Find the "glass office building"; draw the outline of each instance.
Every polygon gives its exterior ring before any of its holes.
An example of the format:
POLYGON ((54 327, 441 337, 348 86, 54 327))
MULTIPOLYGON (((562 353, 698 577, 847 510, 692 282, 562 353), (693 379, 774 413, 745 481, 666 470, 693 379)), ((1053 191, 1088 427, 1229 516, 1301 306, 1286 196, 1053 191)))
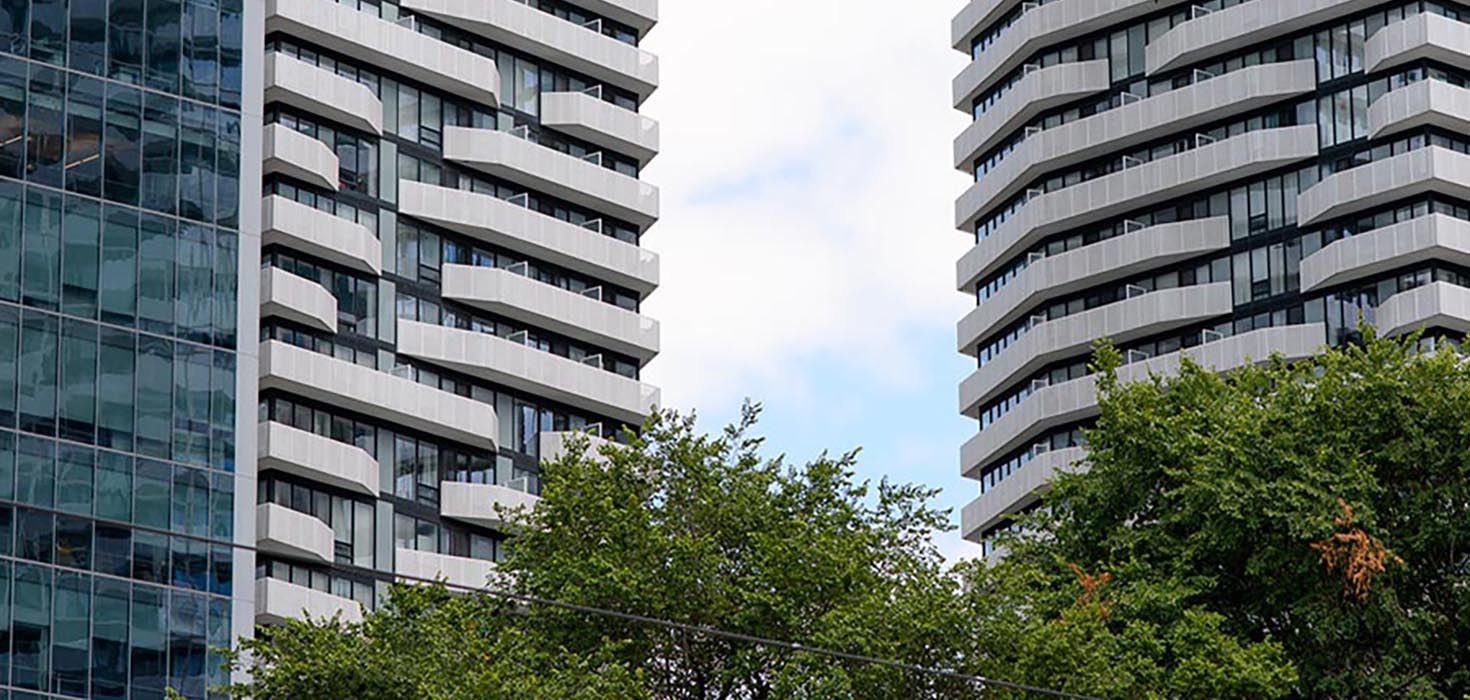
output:
POLYGON ((960 408, 980 429, 961 449, 962 472, 980 483, 981 497, 964 510, 963 533, 992 552, 991 537, 1009 526, 1007 515, 1031 508, 1055 471, 1086 462, 1081 429, 1097 417, 1096 385, 1087 367, 1092 341, 1107 335, 1125 355, 1124 380, 1175 370, 1184 354, 1222 371, 1278 353, 1296 359, 1353 339, 1360 318, 1390 336, 1426 328, 1426 342, 1455 341, 1470 327, 1470 268, 1465 267, 1470 221, 1466 47, 1470 45, 1470 5, 1436 0, 970 0, 953 22, 953 45, 970 59, 954 83, 954 105, 973 119, 954 144, 954 163, 974 180, 956 204, 956 224, 975 244, 958 264, 958 285, 977 305, 959 324, 958 348, 977 363, 960 388, 960 408))
POLYGON ((232 545, 254 543, 254 532, 237 518, 254 497, 254 363, 255 309, 250 305, 258 245, 259 184, 249 151, 258 150, 259 96, 250 118, 244 67, 252 53, 245 35, 254 0, 0 0, 0 698, 161 698, 168 686, 196 699, 222 678, 219 658, 211 650, 252 629, 249 604, 237 594, 249 581, 254 558, 232 545))

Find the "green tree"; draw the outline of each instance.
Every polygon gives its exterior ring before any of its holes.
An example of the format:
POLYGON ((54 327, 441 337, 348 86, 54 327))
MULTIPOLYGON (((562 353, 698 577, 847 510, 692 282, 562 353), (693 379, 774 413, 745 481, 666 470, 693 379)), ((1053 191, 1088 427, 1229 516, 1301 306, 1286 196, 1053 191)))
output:
MULTIPOLYGON (((1227 644, 1241 669, 1267 670, 1284 658, 1292 662, 1276 673, 1247 674, 1254 684, 1236 685, 1215 670, 1176 664, 1189 688, 1217 687, 1217 697, 1267 697, 1267 682, 1302 698, 1453 700, 1470 694, 1470 367, 1453 349, 1424 354, 1417 339, 1393 341, 1373 340, 1295 364, 1279 360, 1222 375, 1187 362, 1176 377, 1126 385, 1116 380, 1117 354, 1106 347, 1099 352, 1101 419, 1089 435, 1089 472, 1060 477, 1032 534, 1019 536, 1005 565, 980 577, 1032 575, 1034 580, 1001 594, 1014 602, 1019 591, 1063 591, 1080 571, 1109 573, 1100 591, 1113 613, 1106 626, 1125 637, 1131 626, 1164 645, 1227 644)), ((1033 649, 1023 646, 1015 661, 1025 665, 1033 649)))
MULTIPOLYGON (((592 455, 584 443, 544 467, 542 500, 533 511, 508 514, 519 524, 510 557, 499 568, 494 586, 514 593, 929 667, 1024 682, 1117 700, 1189 700, 1224 697, 1279 699, 1295 677, 1278 644, 1230 635, 1222 614, 1178 604, 1176 583, 1119 586, 1098 568, 1070 570, 1065 559, 1034 554, 1000 567, 947 567, 931 539, 949 518, 929 505, 932 489, 857 481, 854 452, 797 466, 761 456, 762 440, 751 436, 759 409, 747 407, 740 423, 713 437, 696 432, 692 417, 659 414, 626 446, 609 445, 592 455)), ((231 694, 261 700, 537 699, 558 700, 842 700, 1035 698, 1032 694, 987 689, 966 680, 832 658, 813 653, 532 603, 514 604, 486 596, 455 595, 435 587, 406 587, 357 625, 333 621, 295 622, 245 644, 234 663, 254 677, 231 694)))

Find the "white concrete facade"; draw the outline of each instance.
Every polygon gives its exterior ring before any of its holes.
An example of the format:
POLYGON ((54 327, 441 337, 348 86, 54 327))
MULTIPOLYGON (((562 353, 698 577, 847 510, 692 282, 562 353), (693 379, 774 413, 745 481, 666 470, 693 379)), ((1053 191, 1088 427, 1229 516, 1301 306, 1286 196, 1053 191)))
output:
POLYGON ((955 285, 975 303, 956 327, 956 347, 976 364, 959 383, 958 410, 977 421, 977 433, 961 449, 961 472, 984 483, 984 494, 961 512, 962 535, 996 554, 994 536, 1010 525, 1005 516, 1036 507, 1055 473, 1085 460, 1084 432, 1098 417, 1097 384, 1087 365, 1095 342, 1106 337, 1123 355, 1125 381, 1175 371, 1184 355, 1221 371, 1279 353, 1296 360, 1355 338, 1354 318, 1365 317, 1387 336, 1419 331, 1456 340, 1470 328, 1470 208, 1470 91, 1451 69, 1470 69, 1470 18, 1452 7, 1406 5, 1388 0, 1255 0, 1163 3, 1128 0, 957 0, 950 41, 969 61, 951 83, 951 104, 972 119, 953 144, 952 163, 972 179, 955 200, 954 223, 973 243, 957 263, 955 285))
POLYGON ((256 17, 253 103, 257 105, 250 166, 266 174, 244 190, 266 194, 244 217, 260 222, 240 283, 251 326, 240 342, 249 377, 239 410, 249 486, 240 489, 236 531, 259 546, 259 562, 236 570, 243 623, 277 624, 293 617, 342 615, 353 622, 386 598, 393 583, 442 579, 457 588, 481 588, 520 534, 493 506, 533 505, 540 499, 542 460, 561 458, 578 434, 591 434, 590 460, 605 461, 599 449, 639 429, 660 401, 660 391, 638 377, 660 352, 660 324, 640 310, 660 284, 660 257, 643 243, 659 216, 659 189, 640 175, 661 149, 660 124, 643 106, 659 85, 660 59, 639 45, 658 22, 658 0, 391 0, 249 0, 256 17))

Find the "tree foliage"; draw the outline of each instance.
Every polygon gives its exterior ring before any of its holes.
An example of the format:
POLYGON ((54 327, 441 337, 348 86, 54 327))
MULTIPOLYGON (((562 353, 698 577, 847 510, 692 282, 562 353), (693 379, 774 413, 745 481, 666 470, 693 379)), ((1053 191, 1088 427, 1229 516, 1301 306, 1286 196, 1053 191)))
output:
MULTIPOLYGON (((1127 385, 1116 380, 1117 353, 1103 346, 1097 358, 1102 416, 1089 437, 1091 471, 1062 476, 997 566, 974 561, 949 568, 931 541, 948 516, 931 508, 929 488, 856 480, 856 452, 799 465, 762 456, 754 407, 721 435, 699 435, 690 416, 659 414, 627 445, 574 449, 543 468, 543 498, 535 510, 515 514, 518 535, 494 585, 519 594, 1116 700, 1274 700, 1292 698, 1458 700, 1470 691, 1470 593, 1465 542, 1470 460, 1470 370, 1455 353, 1421 354, 1413 342, 1370 341, 1294 365, 1280 360, 1222 375, 1187 362, 1176 376, 1127 385)), ((244 646, 236 666, 254 675, 232 695, 263 700, 525 698, 688 700, 1015 699, 1039 697, 1030 693, 573 610, 414 587, 401 589, 360 624, 324 621, 291 624, 244 646)))
MULTIPOLYGON (((1114 614, 1154 626, 1156 639, 1193 643, 1192 630, 1212 629, 1243 652, 1239 667, 1281 665, 1276 674, 1255 674, 1255 681, 1286 689, 1295 698, 1460 700, 1470 694, 1470 463, 1470 366, 1451 348, 1425 354, 1416 339, 1368 342, 1293 364, 1280 360, 1222 375, 1190 363, 1172 378, 1126 385, 1115 380, 1116 354, 1105 347, 1099 354, 1102 418, 1089 437, 1090 471, 1060 478, 1032 534, 1020 536, 1004 569, 1039 571, 1052 587, 1064 588, 1068 565, 1112 574, 1103 590, 1114 614)), ((1226 687, 1216 697, 1265 697, 1266 687, 1224 685, 1215 670, 1188 682, 1193 687, 1226 687)))

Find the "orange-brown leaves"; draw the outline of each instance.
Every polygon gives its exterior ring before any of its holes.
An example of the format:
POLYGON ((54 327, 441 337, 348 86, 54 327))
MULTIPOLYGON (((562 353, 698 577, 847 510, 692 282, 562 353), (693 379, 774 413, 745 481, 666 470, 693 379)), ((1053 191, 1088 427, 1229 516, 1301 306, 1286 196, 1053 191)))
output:
POLYGON ((1386 548, 1379 539, 1370 535, 1358 524, 1352 507, 1340 497, 1337 501, 1344 514, 1334 519, 1334 523, 1344 530, 1311 545, 1313 549, 1321 552, 1320 561, 1329 572, 1340 573, 1344 578, 1344 596, 1362 602, 1369 598, 1374 580, 1385 571, 1390 562, 1403 565, 1403 560, 1386 548))
POLYGON ((1111 572, 1105 572, 1095 575, 1083 571, 1077 564, 1068 564, 1078 580, 1079 586, 1083 589, 1083 593, 1078 600, 1078 606, 1088 606, 1096 603, 1099 616, 1103 618, 1109 617, 1112 601, 1104 601, 1098 594, 1099 590, 1113 579, 1111 572))

